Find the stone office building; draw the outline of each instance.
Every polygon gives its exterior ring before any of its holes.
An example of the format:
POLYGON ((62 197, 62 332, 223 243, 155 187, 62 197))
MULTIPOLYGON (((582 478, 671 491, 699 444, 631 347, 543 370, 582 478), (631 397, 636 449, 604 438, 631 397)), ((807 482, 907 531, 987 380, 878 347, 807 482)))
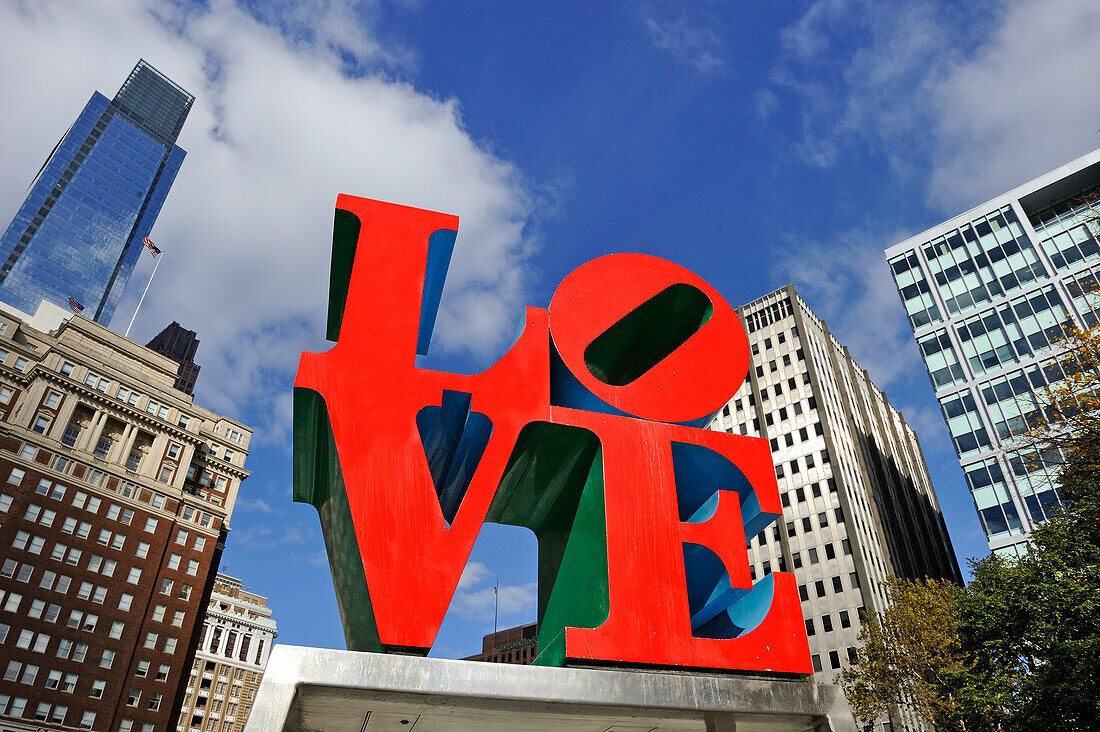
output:
MULTIPOLYGON (((193 403, 191 397, 173 388, 177 364, 79 315, 43 331, 28 326, 31 317, 0 311, 0 708, 0 727, 6 730, 79 729, 144 732, 174 728, 238 488, 244 478, 250 429, 193 403)), ((42 305, 32 322, 49 320, 42 305)))
POLYGON ((207 607, 201 639, 190 674, 177 729, 181 732, 239 732, 243 730, 250 711, 277 632, 275 621, 264 597, 244 588, 238 579, 219 573, 207 607))
POLYGON ((916 435, 902 417, 790 284, 737 309, 750 342, 751 364, 745 384, 711 424, 711 428, 770 440, 783 510, 782 519, 749 541, 749 560, 754 580, 776 570, 793 572, 797 578, 816 681, 829 683, 849 661, 857 645, 861 611, 880 612, 888 603, 880 585, 887 576, 910 578, 936 577, 961 582, 961 576, 916 435))

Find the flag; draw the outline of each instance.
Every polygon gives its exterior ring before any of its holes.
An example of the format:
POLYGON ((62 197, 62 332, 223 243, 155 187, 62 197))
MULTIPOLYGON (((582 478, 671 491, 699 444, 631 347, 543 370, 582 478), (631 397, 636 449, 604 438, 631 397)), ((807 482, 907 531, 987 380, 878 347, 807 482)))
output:
POLYGON ((68 299, 68 303, 73 312, 79 314, 84 310, 84 306, 80 304, 77 300, 70 296, 68 299))
POLYGON ((143 245, 149 250, 154 258, 158 255, 162 253, 160 249, 152 242, 150 238, 146 237, 142 241, 143 245))

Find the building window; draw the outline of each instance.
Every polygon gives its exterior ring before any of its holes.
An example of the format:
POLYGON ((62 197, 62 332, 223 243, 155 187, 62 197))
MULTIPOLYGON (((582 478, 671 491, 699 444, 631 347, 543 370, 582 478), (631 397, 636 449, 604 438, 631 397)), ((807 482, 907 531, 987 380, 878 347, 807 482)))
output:
POLYGON ((68 447, 74 447, 80 435, 80 430, 78 426, 71 424, 66 427, 61 440, 62 444, 68 447))
POLYGON ((36 418, 32 427, 33 431, 39 434, 45 434, 49 427, 51 422, 50 418, 43 415, 41 415, 36 418))

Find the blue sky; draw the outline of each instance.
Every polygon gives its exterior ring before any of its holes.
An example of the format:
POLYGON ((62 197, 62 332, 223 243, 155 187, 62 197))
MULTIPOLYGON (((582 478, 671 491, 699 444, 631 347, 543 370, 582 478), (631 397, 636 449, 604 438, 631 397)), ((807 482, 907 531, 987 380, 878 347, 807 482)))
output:
MULTIPOLYGON (((179 141, 189 154, 152 236, 167 254, 134 331, 143 340, 174 318, 200 333, 198 402, 238 417, 258 429, 222 567, 271 599, 284 643, 343 647, 317 519, 311 507, 290 503, 290 383, 300 350, 321 350, 332 208, 337 193, 345 192, 455 213, 463 220, 433 347, 433 363, 471 371, 493 362, 508 341, 525 304, 546 306, 557 283, 576 266, 608 252, 639 251, 672 259, 704 276, 733 303, 743 303, 791 281, 917 428, 960 560, 985 552, 984 540, 881 252, 902 239, 1099 146, 1100 100, 1094 81, 1100 60, 1100 6, 1092 0, 1014 0, 918 4, 855 0, 789 0, 767 3, 529 3, 337 2, 190 3, 149 0, 74 3, 0 3, 0 94, 33 101, 0 114, 0 214, 11 217, 38 165, 95 88, 112 95, 138 57, 144 57, 197 96, 196 106, 179 141)), ((493 622, 493 582, 501 579, 501 627, 534 619, 534 539, 520 529, 485 528, 437 643, 437 656, 475 653, 493 622)), ((128 320, 141 288, 134 283, 118 317, 128 320)), ((151 265, 144 260, 132 282, 143 282, 151 265)))

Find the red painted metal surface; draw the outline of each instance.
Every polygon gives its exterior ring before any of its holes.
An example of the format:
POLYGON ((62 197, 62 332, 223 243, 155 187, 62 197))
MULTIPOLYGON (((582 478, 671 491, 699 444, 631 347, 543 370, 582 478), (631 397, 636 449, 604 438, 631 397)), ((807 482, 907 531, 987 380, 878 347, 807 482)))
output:
POLYGON ((322 394, 327 405, 381 642, 388 646, 430 649, 462 572, 521 427, 531 421, 549 419, 548 332, 546 311, 529 307, 526 327, 519 341, 498 363, 481 375, 460 375, 417 368, 414 363, 429 235, 440 229, 457 229, 457 217, 342 195, 336 206, 357 215, 363 225, 353 267, 340 338, 334 348, 322 354, 303 353, 295 384, 322 394), (457 515, 449 528, 442 515, 415 421, 416 413, 425 406, 441 404, 443 389, 473 394, 471 409, 489 416, 494 426, 491 437, 457 515))
POLYGON ((587 429, 601 441, 610 614, 600 627, 567 629, 566 658, 643 664, 810 673, 809 652, 793 575, 775 572, 770 608, 758 626, 730 639, 694 636, 686 591, 684 543, 705 546, 720 559, 734 588, 751 588, 741 511, 735 491, 719 490, 717 510, 705 522, 680 521, 672 443, 697 444, 724 457, 746 477, 764 514, 782 514, 767 441, 674 424, 707 418, 726 403, 742 383, 749 364, 747 339, 735 312, 708 283, 687 270, 657 258, 633 254, 605 256, 579 268, 558 287, 549 309, 527 308, 525 329, 517 343, 489 371, 468 376, 417 368, 414 363, 430 236, 438 230, 458 230, 456 217, 342 195, 336 205, 362 222, 337 346, 323 354, 303 353, 295 386, 324 396, 379 638, 384 647, 428 650, 433 642, 522 427, 538 420, 587 429), (711 308, 693 334, 643 374, 617 387, 595 377, 584 359, 587 347, 616 323, 672 285, 689 285, 705 295, 711 308), (444 519, 415 417, 423 408, 443 405, 443 390, 472 394, 470 409, 491 419, 492 432, 450 526, 444 519), (610 409, 577 409, 577 399, 551 394, 552 363, 563 365, 582 388, 610 409))

